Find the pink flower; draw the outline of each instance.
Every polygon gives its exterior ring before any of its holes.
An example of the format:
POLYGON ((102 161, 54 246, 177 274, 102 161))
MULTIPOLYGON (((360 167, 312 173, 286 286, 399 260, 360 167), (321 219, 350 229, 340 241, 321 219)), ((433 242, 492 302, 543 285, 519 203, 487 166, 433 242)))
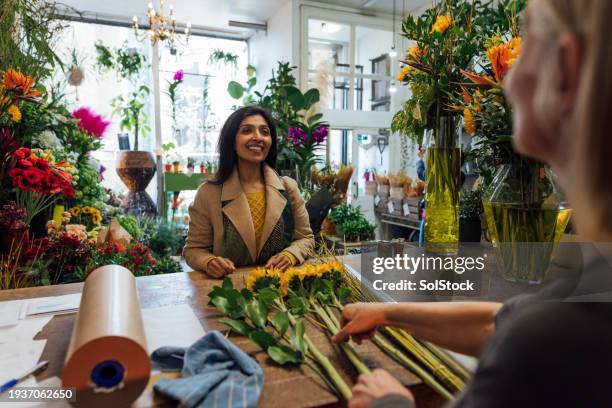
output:
POLYGON ((173 80, 178 82, 179 81, 183 81, 184 77, 184 72, 183 70, 180 70, 176 71, 173 77, 173 80))
POLYGON ((79 119, 79 127, 87 133, 92 136, 99 138, 101 138, 109 125, 110 125, 110 122, 106 121, 102 116, 97 114, 90 109, 86 107, 81 107, 73 112, 72 115, 77 119, 79 119))

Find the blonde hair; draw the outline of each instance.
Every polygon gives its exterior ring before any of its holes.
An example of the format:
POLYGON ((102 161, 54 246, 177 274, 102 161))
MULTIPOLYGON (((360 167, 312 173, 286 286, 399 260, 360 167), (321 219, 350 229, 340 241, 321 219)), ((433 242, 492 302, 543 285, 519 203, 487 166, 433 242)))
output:
POLYGON ((540 34, 544 35, 550 50, 558 58, 542 58, 543 67, 548 75, 541 77, 544 84, 538 87, 534 102, 536 111, 544 121, 554 120, 550 111, 559 100, 554 93, 552 84, 556 84, 558 89, 560 71, 559 66, 560 37, 568 33, 574 35, 582 46, 582 61, 576 102, 572 116, 567 119, 564 131, 567 154, 575 156, 574 168, 570 169, 573 181, 571 186, 565 186, 578 216, 580 232, 593 239, 612 236, 612 38, 612 0, 533 0, 530 6, 535 21, 534 28, 540 34))

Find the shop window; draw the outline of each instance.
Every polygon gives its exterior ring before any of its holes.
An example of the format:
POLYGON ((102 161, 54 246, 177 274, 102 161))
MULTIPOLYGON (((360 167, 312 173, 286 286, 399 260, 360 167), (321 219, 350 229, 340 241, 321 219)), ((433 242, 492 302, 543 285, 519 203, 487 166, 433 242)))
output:
POLYGON ((358 22, 342 23, 343 13, 334 13, 328 10, 323 11, 307 7, 304 17, 307 22, 308 31, 305 36, 306 42, 302 57, 307 64, 308 86, 329 88, 331 96, 324 106, 329 109, 368 111, 391 111, 391 97, 389 90, 395 73, 393 63, 388 54, 391 48, 393 40, 391 30, 378 27, 372 27, 358 22), (337 15, 337 21, 318 17, 322 13, 337 15))

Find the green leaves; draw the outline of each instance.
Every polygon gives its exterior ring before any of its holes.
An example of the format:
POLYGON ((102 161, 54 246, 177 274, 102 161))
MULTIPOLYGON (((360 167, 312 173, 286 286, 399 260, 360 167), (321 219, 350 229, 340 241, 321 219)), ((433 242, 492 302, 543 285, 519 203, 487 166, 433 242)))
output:
POLYGON ((298 364, 304 361, 304 355, 299 351, 293 349, 285 345, 280 344, 278 345, 269 347, 267 350, 269 357, 280 365, 284 365, 289 363, 298 364))
POLYGON ((243 97, 245 90, 243 86, 239 83, 235 81, 230 81, 228 84, 227 88, 228 92, 232 98, 237 99, 239 99, 243 97))
POLYGON ((300 320, 296 322, 296 323, 291 335, 290 341, 292 346, 303 354, 306 354, 308 350, 307 344, 304 337, 305 335, 305 328, 303 322, 300 320))
POLYGON ((223 282, 221 287, 213 287, 213 289, 209 295, 210 300, 209 304, 213 305, 222 313, 234 319, 238 319, 244 316, 246 311, 246 304, 247 302, 243 294, 234 288, 230 278, 226 277, 223 282))
POLYGON ((246 308, 246 313, 249 318, 255 325, 255 326, 264 329, 267 323, 267 308, 264 302, 258 299, 253 298, 246 308))
POLYGON ((274 336, 264 330, 257 330, 259 331, 254 331, 249 334, 249 338, 264 351, 267 351, 268 347, 277 345, 278 342, 274 336))
POLYGON ((271 323, 274 327, 279 333, 281 337, 285 334, 289 326, 289 317, 287 312, 283 311, 281 311, 276 314, 271 323))
POLYGON ((223 319, 219 321, 219 322, 228 326, 234 331, 239 334, 243 336, 248 337, 254 330, 254 328, 247 324, 244 320, 227 319, 223 319))

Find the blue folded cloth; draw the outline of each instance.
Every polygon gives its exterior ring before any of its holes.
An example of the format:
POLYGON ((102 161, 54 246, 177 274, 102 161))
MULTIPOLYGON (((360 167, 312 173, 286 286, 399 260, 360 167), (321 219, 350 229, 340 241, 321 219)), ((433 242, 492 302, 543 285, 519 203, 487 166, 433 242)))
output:
POLYGON ((161 379, 154 385, 154 391, 179 401, 188 408, 205 407, 217 407, 221 408, 240 407, 257 407, 264 380, 262 369, 258 363, 239 348, 233 344, 218 331, 211 331, 188 348, 172 347, 162 347, 154 351, 151 356, 154 366, 163 370, 181 370, 181 378, 175 379, 161 379))

